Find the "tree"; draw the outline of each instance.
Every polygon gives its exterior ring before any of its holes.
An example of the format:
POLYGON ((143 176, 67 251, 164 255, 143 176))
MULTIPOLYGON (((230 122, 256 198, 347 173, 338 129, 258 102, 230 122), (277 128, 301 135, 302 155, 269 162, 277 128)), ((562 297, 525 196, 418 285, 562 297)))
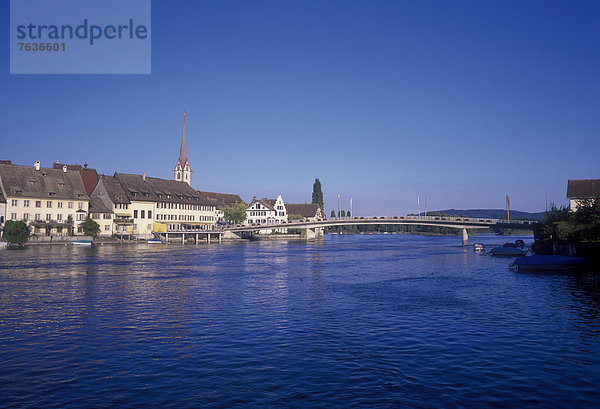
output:
POLYGON ((3 236, 8 242, 13 243, 22 243, 27 242, 30 232, 28 227, 25 221, 19 221, 7 220, 4 229, 3 236))
POLYGON ((316 178, 314 184, 313 183, 312 202, 314 204, 318 204, 322 210, 324 207, 323 194, 321 184, 318 178, 316 178))
POLYGON ((90 236, 95 236, 99 233, 100 229, 100 225, 88 216, 84 222, 81 225, 85 235, 90 236))
POLYGON ((341 210, 341 217, 346 217, 346 213, 345 210, 341 210))
POLYGON ((244 222, 247 218, 246 211, 246 205, 242 203, 236 203, 235 205, 229 206, 224 209, 224 219, 234 224, 239 224, 244 222))
POLYGON ((331 210, 331 215, 330 216, 331 218, 335 218, 336 216, 335 215, 335 211, 333 210, 331 210))
POLYGON ((351 213, 348 209, 348 211, 346 211, 346 217, 351 217, 351 213))

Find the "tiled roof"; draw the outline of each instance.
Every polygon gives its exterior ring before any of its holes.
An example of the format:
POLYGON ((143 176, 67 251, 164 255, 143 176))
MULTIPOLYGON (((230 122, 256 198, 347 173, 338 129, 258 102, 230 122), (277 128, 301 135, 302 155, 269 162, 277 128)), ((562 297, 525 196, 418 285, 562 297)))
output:
POLYGON ((215 201, 201 195, 195 190, 189 186, 186 182, 149 177, 145 177, 140 175, 115 173, 115 177, 120 183, 128 199, 138 201, 161 202, 195 204, 216 206, 215 201))
POLYGON ((92 197, 91 196, 89 209, 90 213, 113 213, 111 209, 109 209, 99 197, 92 197))
POLYGON ((567 191, 567 198, 591 198, 600 196, 600 179, 583 179, 581 180, 568 180, 567 191))
POLYGON ((98 182, 98 175, 96 169, 86 168, 79 171, 87 194, 91 195, 96 186, 98 182))
POLYGON ((10 197, 39 198, 69 199, 78 200, 88 200, 89 197, 86 192, 80 175, 78 171, 69 171, 65 172, 61 169, 41 168, 38 170, 31 166, 0 164, 0 179, 5 194, 10 197))
POLYGON ((118 180, 112 176, 101 175, 99 179, 104 187, 108 196, 113 203, 129 204, 130 202, 126 194, 118 180))
POLYGON ((217 203, 217 207, 222 208, 234 205, 234 204, 239 203, 245 204, 243 200, 241 199, 239 195, 233 194, 220 193, 210 192, 198 191, 198 194, 205 197, 209 200, 213 200, 217 203))
POLYGON ((261 199, 256 199, 258 198, 254 197, 250 204, 246 207, 248 208, 252 206, 256 203, 259 203, 266 207, 267 209, 271 210, 275 210, 274 208, 274 204, 276 201, 276 199, 269 199, 265 198, 261 199))
POLYGON ((319 217, 319 212, 320 208, 318 204, 286 204, 286 210, 288 215, 300 215, 304 217, 319 217))

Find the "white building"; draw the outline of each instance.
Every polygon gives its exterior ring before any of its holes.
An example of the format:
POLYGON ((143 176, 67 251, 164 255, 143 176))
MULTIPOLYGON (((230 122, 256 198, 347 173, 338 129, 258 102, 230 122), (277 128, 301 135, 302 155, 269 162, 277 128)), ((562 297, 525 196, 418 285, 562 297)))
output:
MULTIPOLYGON (((259 200, 254 197, 252 201, 248 206, 246 210, 247 219, 246 222, 247 225, 262 225, 277 224, 288 221, 286 208, 281 196, 280 194, 276 199, 270 199, 264 198, 259 200)), ((259 232, 262 234, 272 233, 273 229, 266 229, 259 232)), ((277 232, 285 233, 288 229, 278 229, 277 232)))

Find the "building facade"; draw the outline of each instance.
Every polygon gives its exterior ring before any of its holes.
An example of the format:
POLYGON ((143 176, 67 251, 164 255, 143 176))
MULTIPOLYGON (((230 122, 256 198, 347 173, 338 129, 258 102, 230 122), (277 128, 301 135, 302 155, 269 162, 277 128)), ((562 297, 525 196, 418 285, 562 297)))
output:
POLYGON ((0 164, 0 185, 6 202, 5 215, 5 220, 25 220, 30 227, 32 235, 39 235, 50 236, 55 235, 62 236, 71 234, 82 235, 83 231, 81 224, 87 217, 89 205, 89 199, 78 171, 69 170, 64 165, 62 169, 46 168, 41 167, 40 162, 36 161, 33 166, 27 166, 8 164, 0 164))
MULTIPOLYGON (((277 224, 288 221, 286 209, 281 194, 275 199, 269 199, 265 198, 261 199, 254 197, 252 201, 248 206, 246 210, 246 215, 247 217, 246 224, 251 225, 261 225, 277 224)), ((272 229, 259 230, 261 234, 266 234, 270 233, 274 230, 272 229)), ((276 229, 276 232, 281 233, 285 233, 288 229, 276 229)))
POLYGON ((569 200, 569 208, 572 212, 576 211, 581 201, 587 199, 592 199, 600 196, 600 179, 581 179, 579 180, 568 180, 567 191, 567 197, 569 200))

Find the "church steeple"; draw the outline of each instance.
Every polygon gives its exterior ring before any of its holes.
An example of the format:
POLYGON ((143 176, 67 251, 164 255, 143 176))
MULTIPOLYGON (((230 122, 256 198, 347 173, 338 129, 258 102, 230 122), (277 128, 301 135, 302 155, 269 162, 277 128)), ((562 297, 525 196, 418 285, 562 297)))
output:
POLYGON ((184 113, 182 138, 179 157, 176 166, 174 170, 174 179, 177 181, 183 181, 191 185, 191 169, 187 155, 185 133, 185 111, 184 113))

